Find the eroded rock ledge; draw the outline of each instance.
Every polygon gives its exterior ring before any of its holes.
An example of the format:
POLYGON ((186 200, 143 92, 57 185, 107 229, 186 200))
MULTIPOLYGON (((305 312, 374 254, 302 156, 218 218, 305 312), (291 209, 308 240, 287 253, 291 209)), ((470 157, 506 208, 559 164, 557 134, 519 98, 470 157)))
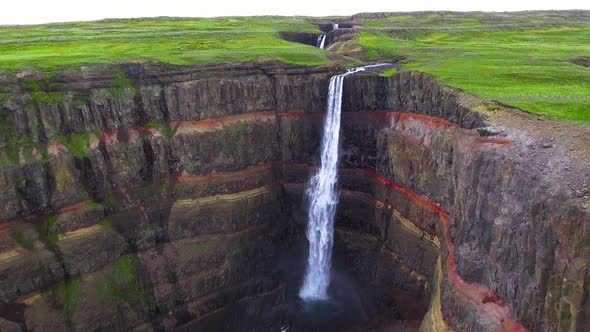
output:
MULTIPOLYGON (((158 329, 170 330, 227 329, 278 330, 285 306, 285 281, 275 267, 277 244, 303 222, 302 189, 317 159, 328 80, 335 68, 306 69, 273 65, 254 65, 177 68, 135 64, 117 68, 91 68, 79 73, 68 73, 40 87, 16 80, 3 82, 1 90, 13 93, 3 104, 5 131, 0 132, 3 163, 0 169, 0 250, 0 328, 5 329, 97 330, 158 329), (10 135, 27 138, 15 145, 10 135)), ((351 270, 404 320, 422 320, 422 330, 577 330, 589 324, 588 289, 589 220, 590 133, 578 127, 545 120, 452 90, 420 73, 402 72, 390 78, 367 75, 348 76, 344 90, 341 199, 337 217, 337 242, 351 260, 351 270)))

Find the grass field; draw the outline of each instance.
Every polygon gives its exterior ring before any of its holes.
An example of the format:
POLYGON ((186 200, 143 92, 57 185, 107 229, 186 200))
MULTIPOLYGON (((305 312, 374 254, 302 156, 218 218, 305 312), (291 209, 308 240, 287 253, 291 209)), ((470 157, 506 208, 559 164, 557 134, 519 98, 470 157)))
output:
POLYGON ((62 68, 110 62, 124 62, 140 60, 148 60, 171 64, 182 65, 221 62, 239 62, 263 60, 276 60, 292 64, 311 65, 323 65, 328 63, 326 52, 310 46, 288 42, 278 37, 277 31, 295 31, 320 32, 312 22, 305 18, 272 17, 260 18, 178 19, 145 19, 105 21, 82 23, 54 24, 17 27, 0 27, 0 72, 12 72, 25 68, 32 68, 50 71, 62 68))
POLYGON ((590 16, 575 17, 555 14, 532 13, 506 16, 484 15, 480 13, 465 14, 432 13, 419 16, 398 15, 379 19, 365 19, 361 21, 367 28, 361 32, 359 42, 364 49, 366 58, 373 60, 406 56, 402 68, 422 71, 431 74, 450 85, 480 96, 491 99, 535 113, 561 119, 590 123, 590 69, 571 62, 573 58, 590 55, 590 16))
MULTIPOLYGON (((575 58, 590 56, 590 12, 466 13, 426 12, 410 14, 365 14, 354 16, 355 20, 364 26, 359 35, 359 43, 364 50, 361 56, 364 60, 387 60, 403 56, 402 69, 418 70, 431 74, 452 86, 480 96, 558 119, 590 123, 590 69, 570 61, 575 58)), ((286 41, 278 37, 278 31, 295 31, 320 33, 313 19, 292 17, 258 17, 254 18, 180 19, 139 19, 13 27, 0 27, 0 72, 13 73, 19 70, 32 68, 50 72, 58 69, 104 63, 146 60, 179 65, 210 63, 276 60, 286 63, 313 66, 330 64, 329 52, 306 45, 286 41)), ((396 71, 383 74, 387 77, 396 71)))

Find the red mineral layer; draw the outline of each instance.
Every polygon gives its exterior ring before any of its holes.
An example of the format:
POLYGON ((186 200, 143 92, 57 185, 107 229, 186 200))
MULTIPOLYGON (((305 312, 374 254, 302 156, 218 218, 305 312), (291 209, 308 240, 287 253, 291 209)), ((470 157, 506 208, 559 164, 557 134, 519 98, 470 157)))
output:
POLYGON ((262 121, 276 121, 276 113, 273 111, 261 111, 259 112, 255 112, 210 119, 205 119, 196 121, 192 121, 170 122, 169 125, 172 128, 177 128, 175 133, 186 133, 194 131, 209 131, 221 129, 226 126, 241 122, 262 121))
POLYGON ((437 213, 442 223, 446 246, 449 254, 447 259, 448 273, 449 277, 455 288, 479 310, 496 319, 505 331, 526 331, 526 328, 514 318, 511 307, 485 286, 475 283, 470 283, 464 280, 459 274, 457 270, 455 258, 455 245, 451 238, 449 230, 450 220, 449 216, 440 206, 417 194, 407 187, 396 183, 384 177, 377 175, 373 170, 365 171, 367 175, 384 184, 388 185, 402 193, 411 200, 414 201, 426 209, 437 213))
POLYGON ((343 119, 361 119, 378 121, 383 125, 387 125, 388 123, 382 120, 393 120, 393 122, 390 121, 389 124, 396 123, 405 127, 409 125, 413 122, 418 122, 423 127, 429 129, 438 129, 459 127, 459 126, 442 118, 427 115, 418 113, 408 113, 383 110, 384 111, 346 112, 343 113, 343 119))
POLYGON ((61 208, 59 212, 61 213, 65 213, 76 212, 87 208, 86 202, 85 201, 81 201, 72 205, 61 208))
MULTIPOLYGON (((455 128, 463 131, 467 133, 471 132, 470 137, 475 137, 469 148, 476 148, 480 146, 495 147, 503 147, 510 146, 512 142, 510 139, 499 137, 483 137, 469 129, 464 129, 454 123, 442 118, 418 113, 409 113, 394 111, 382 110, 384 111, 369 111, 347 112, 342 113, 343 125, 351 124, 354 125, 364 122, 370 123, 379 127, 396 127, 401 130, 417 127, 433 132, 438 130, 455 128)), ((324 113, 279 113, 279 116, 290 119, 309 118, 322 118, 324 113)), ((408 143, 417 142, 417 137, 408 137, 408 143)))
POLYGON ((290 119, 294 119, 311 118, 321 119, 324 117, 324 113, 314 113, 294 112, 282 112, 278 114, 280 118, 290 119))
MULTIPOLYGON (((276 121, 277 117, 287 119, 298 119, 309 118, 322 119, 325 114, 321 113, 287 112, 277 113, 273 111, 258 111, 249 113, 192 121, 173 121, 168 123, 168 127, 176 129, 176 133, 186 133, 194 131, 209 131, 218 130, 226 126, 242 122, 263 121, 276 121)), ((367 120, 372 122, 377 121, 380 126, 399 126, 403 129, 416 125, 428 130, 438 130, 446 128, 459 128, 457 125, 441 118, 415 113, 407 113, 388 111, 372 111, 368 112, 343 112, 344 125, 349 120, 360 121, 367 120), (382 120, 392 120, 387 122, 382 120)), ((133 141, 142 134, 153 134, 157 132, 156 128, 146 127, 136 127, 120 130, 104 130, 99 136, 107 143, 115 143, 122 134, 127 136, 127 140, 133 141)), ((510 139, 491 137, 478 137, 473 141, 473 146, 486 145, 496 147, 510 145, 510 139)), ((48 149, 51 154, 57 154, 67 149, 58 139, 48 144, 48 149)))

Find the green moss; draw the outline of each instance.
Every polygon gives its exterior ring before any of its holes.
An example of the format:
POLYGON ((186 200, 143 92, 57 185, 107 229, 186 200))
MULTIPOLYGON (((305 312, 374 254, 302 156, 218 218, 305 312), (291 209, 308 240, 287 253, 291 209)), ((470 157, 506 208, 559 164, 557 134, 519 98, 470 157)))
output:
POLYGON ((177 133, 174 129, 170 128, 169 124, 164 122, 149 122, 147 125, 148 127, 156 129, 161 134, 169 140, 177 133))
POLYGON ((9 164, 17 165, 19 162, 22 150, 24 159, 25 161, 34 160, 33 151, 37 150, 41 157, 42 162, 49 160, 49 156, 47 146, 33 141, 31 137, 27 136, 21 137, 13 132, 3 120, 2 117, 5 114, 0 114, 0 136, 5 140, 4 156, 0 155, 0 165, 9 164))
POLYGON ((242 153, 248 153, 247 149, 241 148, 248 143, 244 141, 248 139, 249 133, 249 124, 245 121, 240 121, 239 123, 230 125, 225 128, 224 135, 227 135, 228 139, 223 141, 229 143, 225 145, 225 149, 228 155, 234 156, 238 155, 242 153))
POLYGON ((88 97, 86 96, 76 95, 74 98, 74 103, 78 108, 82 108, 86 106, 87 106, 88 101, 88 97))
POLYGON ((12 95, 8 93, 4 93, 0 92, 0 103, 3 103, 9 100, 11 96, 12 95))
POLYGON ((48 145, 38 145, 38 147, 40 151, 43 161, 48 161, 49 159, 49 152, 47 146, 48 145))
POLYGON ((92 200, 86 200, 85 202, 86 206, 90 209, 102 209, 103 207, 104 206, 100 203, 92 200))
POLYGON ((46 92, 45 89, 47 86, 51 84, 49 79, 45 79, 41 81, 33 79, 24 79, 23 83, 31 92, 31 98, 33 102, 36 107, 45 106, 52 106, 57 105, 63 102, 63 94, 59 92, 46 92))
POLYGON ((140 272, 141 268, 139 260, 136 256, 123 256, 113 263, 105 273, 105 280, 97 283, 97 294, 99 294, 101 302, 108 304, 120 304, 125 303, 136 309, 143 307, 147 302, 144 288, 140 272))
POLYGON ((10 235, 13 240, 19 245, 24 248, 30 250, 34 248, 34 240, 28 238, 20 231, 15 230, 11 230, 10 235))
POLYGON ((100 203, 95 201, 91 198, 89 194, 84 188, 80 188, 78 191, 81 197, 84 198, 84 202, 86 206, 90 209, 102 209, 104 208, 103 204, 100 203))
POLYGON ((74 329, 76 324, 74 319, 75 315, 84 299, 82 283, 80 276, 70 276, 67 280, 59 282, 56 286, 52 287, 46 296, 48 296, 47 301, 62 311, 64 320, 66 325, 69 329, 74 329))
POLYGON ((111 209, 118 209, 123 207, 123 204, 120 199, 115 193, 111 193, 103 202, 103 204, 107 207, 111 209))
POLYGON ((177 271, 172 270, 168 272, 166 276, 169 283, 172 284, 177 284, 178 282, 178 276, 176 272, 177 271))
POLYGON ((396 74, 399 71, 395 68, 391 68, 379 74, 379 76, 386 77, 390 77, 396 74))
POLYGON ((85 133, 81 134, 73 134, 65 136, 60 136, 56 139, 67 147, 69 152, 75 157, 85 157, 89 155, 90 149, 90 137, 95 133, 85 133))
POLYGON ((29 160, 33 157, 32 153, 33 149, 36 145, 29 136, 23 138, 21 145, 22 147, 25 160, 29 160))
POLYGON ((58 216, 57 215, 50 217, 37 224, 35 224, 35 228, 38 234, 40 240, 53 247, 57 246, 58 236, 57 232, 54 226, 57 222, 58 216))
POLYGON ((138 90, 133 84, 129 78, 121 71, 116 71, 115 77, 113 86, 109 88, 111 94, 119 98, 123 96, 126 91, 130 91, 135 94, 136 94, 138 90))
POLYGON ((163 191, 162 185, 156 184, 152 184, 154 185, 149 185, 136 188, 135 189, 132 194, 133 198, 141 202, 143 202, 154 199, 160 198, 163 191))
POLYGON ((9 163, 18 164, 19 158, 19 137, 13 130, 10 123, 9 118, 8 110, 0 108, 0 135, 3 139, 5 143, 5 151, 6 155, 2 163, 9 163))
POLYGON ((112 228, 112 224, 108 219, 105 219, 101 220, 98 224, 103 227, 106 228, 112 228))
POLYGON ((63 94, 58 92, 48 92, 36 91, 32 93, 32 98, 34 102, 38 105, 43 106, 53 106, 62 103, 63 99, 63 94))

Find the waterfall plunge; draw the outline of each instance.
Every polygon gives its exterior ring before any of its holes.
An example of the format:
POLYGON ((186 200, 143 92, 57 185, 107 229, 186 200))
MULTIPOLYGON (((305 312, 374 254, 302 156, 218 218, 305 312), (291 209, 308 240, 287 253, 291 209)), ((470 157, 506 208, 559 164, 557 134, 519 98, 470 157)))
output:
POLYGON ((341 102, 344 78, 349 75, 366 69, 371 66, 354 68, 343 74, 334 76, 330 80, 328 98, 328 105, 322 140, 321 153, 321 166, 317 173, 310 179, 306 193, 309 201, 308 215, 307 236, 309 243, 309 254, 307 267, 302 288, 300 289, 299 296, 306 301, 327 300, 328 296, 327 292, 330 282, 330 274, 332 250, 333 245, 334 217, 338 199, 337 185, 338 171, 338 149, 340 134, 341 102))
POLYGON ((325 34, 319 36, 316 42, 316 47, 321 48, 319 49, 324 49, 326 36, 325 34))

